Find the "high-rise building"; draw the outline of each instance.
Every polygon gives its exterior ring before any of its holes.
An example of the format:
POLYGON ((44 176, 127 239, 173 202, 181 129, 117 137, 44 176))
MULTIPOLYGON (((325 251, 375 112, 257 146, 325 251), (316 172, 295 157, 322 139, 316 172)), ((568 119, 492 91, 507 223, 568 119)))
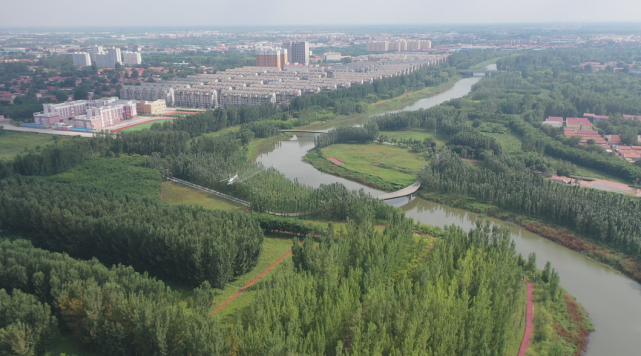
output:
POLYGON ((74 67, 75 66, 91 66, 91 59, 89 54, 87 53, 82 53, 74 52, 76 53, 72 53, 72 58, 74 67))
POLYGON ((92 61, 96 61, 96 56, 104 54, 104 51, 102 46, 100 46, 94 45, 91 49, 91 59, 92 61))
POLYGON ((288 59, 289 63, 309 64, 309 55, 310 51, 308 42, 284 42, 283 46, 287 51, 288 59))
POLYGON ((122 65, 121 52, 119 48, 108 48, 105 54, 95 54, 95 60, 97 67, 102 68, 115 68, 116 64, 117 63, 122 65))
POLYGON ((378 52, 385 52, 390 50, 389 47, 390 43, 386 41, 382 41, 378 42, 368 42, 366 46, 367 51, 378 52))
POLYGON ((130 66, 142 64, 141 55, 139 52, 129 52, 127 51, 122 53, 123 58, 123 62, 125 66, 130 66))
POLYGON ((288 56, 287 49, 275 49, 269 47, 265 48, 260 48, 256 49, 256 66, 261 67, 278 67, 283 69, 285 64, 288 62, 288 56))

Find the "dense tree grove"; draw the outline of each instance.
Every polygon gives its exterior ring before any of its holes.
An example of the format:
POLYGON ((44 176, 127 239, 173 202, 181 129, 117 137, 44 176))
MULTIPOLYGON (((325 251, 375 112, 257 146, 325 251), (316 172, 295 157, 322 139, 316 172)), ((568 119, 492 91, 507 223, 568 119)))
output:
POLYGON ((371 142, 378 138, 379 128, 376 122, 371 121, 362 127, 338 127, 333 129, 328 132, 315 137, 315 144, 316 148, 323 148, 338 143, 356 142, 361 143, 371 142))
POLYGON ((548 181, 542 176, 530 172, 521 160, 504 155, 495 156, 487 150, 484 155, 485 165, 478 167, 464 163, 456 154, 448 150, 444 150, 432 161, 431 165, 421 171, 419 178, 424 188, 433 191, 473 197, 483 202, 490 202, 508 210, 529 214, 569 227, 589 237, 620 246, 634 253, 641 253, 641 203, 639 199, 620 194, 591 189, 566 186, 548 181))
POLYGON ((263 235, 258 223, 247 214, 222 211, 211 211, 196 207, 167 205, 158 200, 118 194, 95 188, 53 183, 31 178, 18 178, 0 181, 0 220, 4 227, 28 236, 36 245, 55 251, 63 251, 73 256, 87 259, 96 257, 108 265, 122 263, 160 277, 193 285, 208 281, 214 287, 223 288, 232 277, 242 275, 256 264, 262 247, 263 235))
POLYGON ((448 63, 453 67, 460 69, 468 69, 473 66, 480 63, 494 58, 506 56, 504 52, 496 52, 493 50, 470 50, 468 51, 461 51, 453 53, 448 57, 448 63))
MULTIPOLYGON (((45 347, 57 334, 57 318, 51 315, 51 307, 46 303, 39 302, 36 296, 24 293, 18 289, 13 289, 12 293, 8 294, 0 281, 0 355, 32 355, 39 354, 45 351, 45 347)), ((6 268, 14 266, 2 266, 6 268)))
POLYGON ((303 245, 294 244, 293 264, 286 264, 283 272, 271 276, 252 304, 243 313, 235 334, 241 354, 252 355, 279 354, 334 355, 444 355, 498 355, 505 353, 507 340, 518 326, 512 324, 512 314, 520 306, 522 286, 518 263, 509 231, 488 225, 479 226, 468 234, 452 226, 436 244, 427 262, 416 264, 412 261, 424 259, 425 249, 413 236, 411 221, 402 217, 402 213, 396 212, 383 233, 377 232, 366 215, 350 223, 337 239, 328 234, 319 235, 312 244, 310 236, 303 245))
POLYGON ((84 261, 74 259, 65 254, 55 253, 35 248, 26 240, 0 241, 0 322, 0 351, 5 351, 7 346, 14 348, 8 350, 8 355, 34 355, 27 352, 19 353, 15 346, 39 350, 48 337, 56 332, 56 320, 70 330, 77 340, 88 345, 101 354, 110 355, 220 355, 229 353, 228 341, 215 320, 206 318, 214 293, 206 281, 185 301, 179 292, 173 291, 162 282, 136 272, 133 268, 120 265, 108 268, 95 259, 84 261), (7 298, 7 294, 3 289, 11 291, 12 297, 7 298), (49 316, 50 310, 55 316, 49 316))

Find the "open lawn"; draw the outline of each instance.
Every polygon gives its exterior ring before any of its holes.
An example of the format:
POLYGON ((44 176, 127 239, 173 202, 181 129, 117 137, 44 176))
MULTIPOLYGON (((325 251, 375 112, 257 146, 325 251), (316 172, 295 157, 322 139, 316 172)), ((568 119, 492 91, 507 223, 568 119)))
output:
POLYGON ((511 154, 523 152, 522 149, 522 144, 520 138, 516 135, 512 133, 508 132, 504 133, 491 133, 483 132, 483 135, 489 136, 495 138, 501 145, 505 151, 507 153, 511 154))
MULTIPOLYGON (((232 296, 291 249, 292 245, 292 240, 290 235, 280 234, 267 234, 263 246, 263 250, 257 264, 252 270, 227 284, 226 288, 213 300, 210 311, 214 310, 232 296)), ((264 278, 267 278, 270 273, 278 273, 278 271, 287 261, 291 261, 291 255, 282 261, 252 286, 247 289, 213 316, 213 318, 220 318, 222 324, 230 326, 235 322, 237 312, 248 305, 255 296, 258 286, 264 278)))
POLYGON ((89 159, 69 171, 45 179, 63 183, 72 183, 98 187, 113 191, 117 191, 123 193, 141 195, 154 198, 160 198, 160 191, 161 175, 157 170, 149 168, 141 167, 146 157, 136 155, 132 156, 123 155, 118 158, 113 158, 97 157, 89 159))
POLYGON ((177 183, 168 181, 162 183, 162 189, 164 197, 164 201, 169 204, 177 205, 179 204, 203 206, 203 208, 233 211, 244 211, 245 207, 230 201, 223 199, 212 194, 177 183))
POLYGON ((38 150, 38 147, 43 147, 54 143, 58 140, 65 140, 57 135, 22 132, 3 130, 3 132, 0 136, 0 160, 7 160, 12 159, 17 155, 31 149, 38 150))
POLYGON ((389 145, 377 144, 338 144, 327 147, 322 150, 323 156, 336 158, 345 163, 341 167, 351 171, 373 176, 378 177, 386 181, 404 186, 408 186, 416 181, 417 172, 423 167, 423 154, 412 152, 408 149, 398 147, 389 145))

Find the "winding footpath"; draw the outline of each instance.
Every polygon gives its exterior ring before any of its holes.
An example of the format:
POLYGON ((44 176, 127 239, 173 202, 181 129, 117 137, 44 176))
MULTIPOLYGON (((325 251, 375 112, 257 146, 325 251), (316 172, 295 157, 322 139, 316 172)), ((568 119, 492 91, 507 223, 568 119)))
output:
POLYGON ((533 324, 533 304, 532 300, 533 290, 533 286, 531 282, 527 280, 524 281, 527 285, 527 297, 526 320, 526 327, 518 355, 519 356, 525 356, 528 345, 531 337, 533 324))

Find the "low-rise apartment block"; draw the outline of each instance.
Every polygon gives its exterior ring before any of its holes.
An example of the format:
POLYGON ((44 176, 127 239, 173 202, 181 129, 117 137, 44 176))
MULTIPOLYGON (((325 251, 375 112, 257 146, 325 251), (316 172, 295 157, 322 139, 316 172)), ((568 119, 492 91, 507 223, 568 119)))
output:
POLYGON ((136 104, 136 109, 139 114, 160 115, 166 111, 166 103, 164 99, 160 99, 153 101, 138 101, 136 104))
POLYGON ((111 98, 94 100, 82 100, 62 103, 60 104, 43 104, 43 112, 34 113, 34 123, 44 126, 53 126, 57 124, 62 124, 79 128, 92 129, 99 129, 108 127, 119 123, 123 121, 132 119, 138 116, 135 101, 120 100, 115 97, 111 98))

